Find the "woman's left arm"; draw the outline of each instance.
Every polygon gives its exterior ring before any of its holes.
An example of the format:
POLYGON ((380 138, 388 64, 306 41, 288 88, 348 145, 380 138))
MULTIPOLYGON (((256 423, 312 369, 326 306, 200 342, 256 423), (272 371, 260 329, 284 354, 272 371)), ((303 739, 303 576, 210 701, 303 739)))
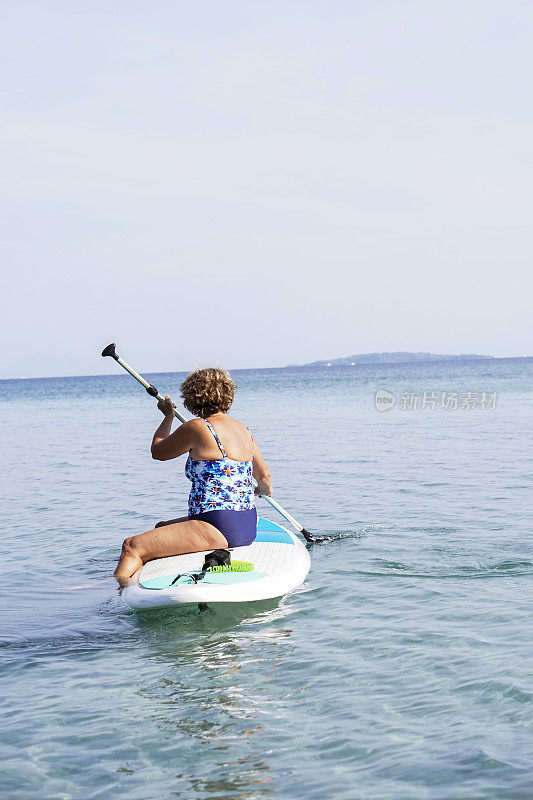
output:
POLYGON ((168 395, 163 402, 158 403, 158 407, 164 415, 163 421, 154 434, 151 447, 152 458, 156 460, 164 461, 179 457, 190 450, 193 443, 193 425, 191 425, 192 420, 184 423, 171 434, 171 429, 174 418, 174 406, 168 395))

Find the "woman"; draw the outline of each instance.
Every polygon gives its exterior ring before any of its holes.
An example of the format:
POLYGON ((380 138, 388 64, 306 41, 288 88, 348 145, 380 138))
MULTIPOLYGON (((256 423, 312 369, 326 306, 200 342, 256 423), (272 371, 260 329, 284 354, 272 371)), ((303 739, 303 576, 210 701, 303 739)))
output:
POLYGON ((153 530, 125 539, 120 559, 114 574, 121 586, 146 562, 158 558, 186 553, 247 545, 256 538, 257 521, 252 474, 258 483, 255 494, 271 496, 272 492, 270 472, 248 427, 227 415, 232 403, 236 386, 226 371, 218 368, 195 369, 180 386, 184 405, 196 418, 188 421, 171 433, 174 405, 168 396, 157 405, 165 417, 154 435, 151 448, 152 458, 164 461, 189 453, 184 472, 192 483, 189 499, 188 516, 158 523, 153 530))

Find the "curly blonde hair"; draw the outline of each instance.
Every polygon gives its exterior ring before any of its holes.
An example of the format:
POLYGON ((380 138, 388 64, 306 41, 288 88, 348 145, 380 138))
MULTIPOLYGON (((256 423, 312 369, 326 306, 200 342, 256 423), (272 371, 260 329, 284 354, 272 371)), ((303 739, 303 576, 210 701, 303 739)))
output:
POLYGON ((237 386, 231 379, 230 375, 226 370, 214 367, 209 367, 195 370, 189 374, 180 387, 182 399, 185 407, 195 416, 206 418, 215 413, 219 412, 226 413, 232 404, 237 386))

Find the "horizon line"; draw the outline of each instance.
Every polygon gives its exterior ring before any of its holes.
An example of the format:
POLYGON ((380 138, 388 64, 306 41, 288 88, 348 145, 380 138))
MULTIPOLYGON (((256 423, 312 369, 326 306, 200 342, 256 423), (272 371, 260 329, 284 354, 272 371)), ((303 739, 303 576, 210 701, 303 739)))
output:
MULTIPOLYGON (((327 369, 355 367, 386 366, 400 366, 418 364, 441 363, 476 361, 520 360, 533 358, 533 355, 511 356, 491 356, 476 354, 470 357, 462 358, 452 355, 448 358, 442 356, 435 359, 423 359, 398 362, 394 361, 366 362, 351 364, 345 364, 333 363, 328 366, 324 363, 313 363, 282 365, 284 366, 228 368, 228 372, 294 369, 327 369)), ((22 376, 0 378, 0 382, 8 381, 31 380, 71 379, 89 377, 126 377, 120 373, 82 373, 73 375, 56 375, 22 376)), ((150 375, 189 374, 191 370, 181 370, 159 371, 143 370, 141 374, 150 375)))

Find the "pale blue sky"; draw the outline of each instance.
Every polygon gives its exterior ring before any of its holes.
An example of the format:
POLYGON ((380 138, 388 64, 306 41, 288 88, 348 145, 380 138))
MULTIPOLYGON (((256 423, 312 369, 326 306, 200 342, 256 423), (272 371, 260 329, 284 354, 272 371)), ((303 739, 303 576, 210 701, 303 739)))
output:
POLYGON ((6 0, 0 5, 2 57, 1 218, 4 280, 0 377, 116 372, 117 366, 98 357, 102 346, 115 339, 125 359, 143 370, 181 370, 210 362, 236 367, 273 366, 370 351, 415 350, 531 355, 533 129, 531 97, 533 6, 526 1, 314 2, 116 2, 31 2, 6 0))

